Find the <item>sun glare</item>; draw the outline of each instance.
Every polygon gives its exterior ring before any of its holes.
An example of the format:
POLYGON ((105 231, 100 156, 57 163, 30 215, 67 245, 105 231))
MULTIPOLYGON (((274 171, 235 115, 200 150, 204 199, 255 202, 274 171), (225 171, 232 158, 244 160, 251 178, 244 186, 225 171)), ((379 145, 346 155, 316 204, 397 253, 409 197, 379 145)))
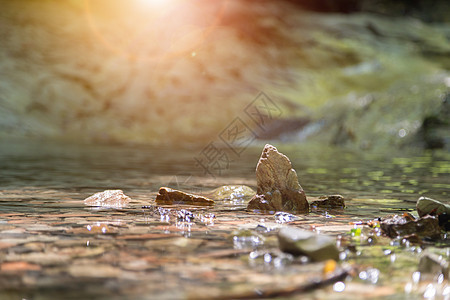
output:
POLYGON ((100 1, 94 0, 85 0, 86 17, 90 27, 100 43, 116 55, 135 60, 156 62, 188 55, 192 57, 197 55, 197 50, 214 31, 219 23, 226 6, 224 1, 215 2, 209 6, 200 4, 196 1, 188 0, 133 0, 134 5, 128 5, 124 2, 116 6, 109 5, 107 0, 100 1), (111 8, 110 13, 103 13, 106 8, 111 8))
POLYGON ((136 0, 140 3, 144 5, 153 6, 161 6, 169 4, 172 1, 168 0, 136 0))

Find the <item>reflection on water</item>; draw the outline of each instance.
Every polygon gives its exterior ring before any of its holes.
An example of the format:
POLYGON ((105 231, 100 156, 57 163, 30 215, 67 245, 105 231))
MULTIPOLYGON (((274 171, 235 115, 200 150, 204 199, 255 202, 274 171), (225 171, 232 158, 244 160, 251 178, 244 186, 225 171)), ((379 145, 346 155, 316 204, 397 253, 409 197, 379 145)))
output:
MULTIPOLYGON (((153 191, 161 185, 173 183, 177 180, 176 184, 211 188, 236 182, 254 184, 254 170, 263 145, 254 145, 232 159, 229 166, 221 170, 222 177, 214 178, 196 164, 195 157, 202 149, 173 149, 138 146, 112 146, 66 145, 58 143, 22 142, 10 142, 3 141, 0 145, 0 187, 5 188, 30 187, 42 187, 74 190, 81 191, 89 189, 97 190, 116 187, 130 190, 142 190, 153 191)), ((319 146, 295 145, 279 145, 279 150, 288 155, 297 171, 303 188, 310 194, 338 193, 361 198, 399 198, 407 200, 416 200, 421 194, 437 198, 446 198, 449 192, 450 154, 444 151, 394 151, 390 149, 388 153, 370 153, 319 146)))
MULTIPOLYGON (((276 145, 280 151, 290 157, 307 195, 343 194, 348 208, 327 211, 317 210, 307 215, 263 215, 244 211, 245 201, 221 202, 213 208, 154 206, 154 198, 160 186, 167 186, 206 194, 218 186, 243 184, 255 187, 255 169, 263 144, 256 144, 234 157, 227 168, 221 170, 221 176, 212 177, 196 164, 194 157, 203 149, 174 149, 140 146, 101 146, 15 141, 1 141, 0 152, 0 296, 26 297, 41 294, 46 298, 57 298, 64 292, 67 299, 80 297, 79 290, 83 286, 84 298, 106 296, 110 298, 132 295, 137 299, 152 299, 144 295, 156 295, 160 298, 199 298, 199 292, 207 290, 215 295, 244 293, 275 279, 269 272, 289 270, 292 282, 302 282, 314 274, 320 277, 321 269, 287 257, 276 251, 276 242, 271 232, 286 224, 336 235, 351 231, 353 222, 405 211, 414 211, 416 200, 423 195, 447 202, 450 189, 450 156, 449 152, 393 151, 386 153, 369 153, 311 145, 276 145), (133 200, 127 208, 114 210, 85 208, 81 200, 104 189, 123 189, 133 200), (232 232, 250 229, 250 236, 237 236, 232 232), (261 259, 251 258, 256 252, 261 259), (273 267, 278 260, 281 267, 273 267)), ((387 259, 384 251, 394 249, 376 248, 364 256, 360 253, 342 252, 342 260, 352 259, 368 265, 392 263, 392 254, 387 259)), ((386 269, 375 266, 359 272, 359 277, 370 284, 379 285, 387 278, 386 269), (377 273, 377 281, 370 279, 374 269, 377 273)), ((402 279, 401 270, 416 271, 410 265, 394 265, 395 275, 403 293, 406 282, 402 279)), ((338 281, 331 290, 342 293, 348 284, 338 281)), ((396 261, 411 262, 398 251, 396 261)), ((408 287, 408 293, 419 287, 408 287)))

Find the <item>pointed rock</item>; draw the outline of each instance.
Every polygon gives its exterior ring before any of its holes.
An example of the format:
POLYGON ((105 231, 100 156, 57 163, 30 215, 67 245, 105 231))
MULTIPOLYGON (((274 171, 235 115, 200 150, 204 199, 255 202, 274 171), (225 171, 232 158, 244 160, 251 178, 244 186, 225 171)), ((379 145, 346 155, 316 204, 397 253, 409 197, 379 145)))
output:
POLYGON ((257 193, 250 201, 247 207, 249 209, 256 209, 266 211, 283 211, 305 213, 309 212, 309 205, 304 192, 298 181, 297 175, 288 157, 280 153, 274 146, 267 144, 264 148, 256 168, 257 186, 257 193))

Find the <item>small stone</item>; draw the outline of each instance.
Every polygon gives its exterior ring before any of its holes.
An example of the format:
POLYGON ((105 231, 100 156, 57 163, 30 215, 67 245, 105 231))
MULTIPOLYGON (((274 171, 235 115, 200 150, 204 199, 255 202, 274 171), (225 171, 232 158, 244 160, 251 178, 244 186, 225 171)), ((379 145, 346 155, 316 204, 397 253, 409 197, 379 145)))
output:
POLYGON ((318 198, 320 199, 310 202, 310 206, 314 208, 345 208, 345 206, 344 197, 340 195, 329 195, 327 196, 322 196, 318 198))
POLYGON ((284 211, 302 213, 307 213, 309 210, 309 205, 307 201, 305 193, 299 183, 296 172, 292 167, 292 165, 288 157, 278 152, 274 146, 267 144, 264 148, 256 168, 257 186, 257 193, 249 202, 247 209, 255 209, 265 211, 284 211))
POLYGON ((450 215, 450 205, 442 203, 442 202, 429 198, 425 197, 420 197, 418 200, 416 205, 417 211, 420 217, 427 215, 439 215, 445 213, 449 215, 450 215))
POLYGON ((395 215, 380 222, 380 226, 383 232, 388 236, 392 238, 405 237, 413 235, 416 235, 421 238, 440 238, 441 234, 441 230, 439 226, 439 222, 436 217, 428 216, 422 218, 416 219, 412 219, 408 216, 401 216, 395 215))
POLYGON ((90 206, 106 208, 121 208, 127 206, 131 199, 131 198, 125 195, 122 190, 105 190, 105 191, 97 193, 85 199, 84 202, 85 205, 90 206))
POLYGON ((198 205, 203 206, 214 205, 214 201, 205 197, 184 192, 166 187, 161 187, 157 196, 156 197, 156 204, 168 204, 170 205, 175 204, 179 204, 198 205))
POLYGON ((279 246, 282 251, 295 255, 306 255, 313 261, 324 261, 329 259, 338 260, 339 258, 339 251, 336 245, 335 239, 329 236, 321 235, 308 231, 293 227, 285 227, 279 230, 278 236, 279 246))

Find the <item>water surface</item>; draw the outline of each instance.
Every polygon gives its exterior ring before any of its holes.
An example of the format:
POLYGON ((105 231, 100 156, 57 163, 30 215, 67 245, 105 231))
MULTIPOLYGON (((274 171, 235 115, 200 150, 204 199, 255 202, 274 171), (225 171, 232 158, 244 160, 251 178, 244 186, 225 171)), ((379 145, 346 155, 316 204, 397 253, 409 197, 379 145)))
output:
MULTIPOLYGON (((309 281, 308 273, 321 277, 323 267, 316 264, 301 265, 277 252, 276 238, 273 233, 281 225, 274 216, 245 211, 245 201, 219 202, 213 208, 154 206, 154 199, 159 187, 166 186, 203 194, 221 185, 244 184, 255 188, 255 169, 263 144, 255 144, 238 152, 222 149, 231 158, 221 168, 208 172, 198 164, 206 148, 177 149, 165 147, 103 145, 81 145, 56 142, 24 141, 2 141, 0 150, 0 297, 8 299, 26 298, 33 299, 119 298, 148 299, 164 298, 233 297, 265 286, 268 281, 283 289, 309 281), (134 200, 127 208, 94 210, 84 206, 82 199, 105 189, 121 189, 134 200), (177 214, 183 208, 195 213, 195 220, 187 220, 177 214), (256 234, 249 239, 239 237, 238 231, 245 228, 256 234), (258 254, 268 251, 273 259, 258 261, 258 254), (255 232, 256 227, 265 228, 261 238, 255 232)), ((340 236, 346 243, 352 243, 349 224, 397 213, 414 212, 416 200, 423 195, 447 202, 450 189, 450 153, 442 151, 398 150, 376 153, 312 145, 275 145, 291 159, 306 194, 311 197, 330 194, 342 194, 346 199, 346 210, 313 211, 308 215, 301 215, 289 225, 340 236)), ((366 260, 356 257, 344 259, 340 265, 361 263, 381 270, 380 280, 373 283, 366 280, 346 280, 347 289, 356 288, 362 297, 368 287, 400 298, 418 264, 405 258, 408 268, 399 263, 383 270, 384 263, 393 259, 381 251, 366 260), (396 275, 396 285, 390 285, 388 278, 396 275)), ((400 262, 403 252, 410 251, 417 260, 420 251, 418 247, 398 250, 400 262)), ((329 287, 326 298, 345 296, 329 287)), ((409 292, 419 296, 425 292, 417 287, 409 292)), ((316 291, 316 296, 323 297, 322 291, 316 291)))

